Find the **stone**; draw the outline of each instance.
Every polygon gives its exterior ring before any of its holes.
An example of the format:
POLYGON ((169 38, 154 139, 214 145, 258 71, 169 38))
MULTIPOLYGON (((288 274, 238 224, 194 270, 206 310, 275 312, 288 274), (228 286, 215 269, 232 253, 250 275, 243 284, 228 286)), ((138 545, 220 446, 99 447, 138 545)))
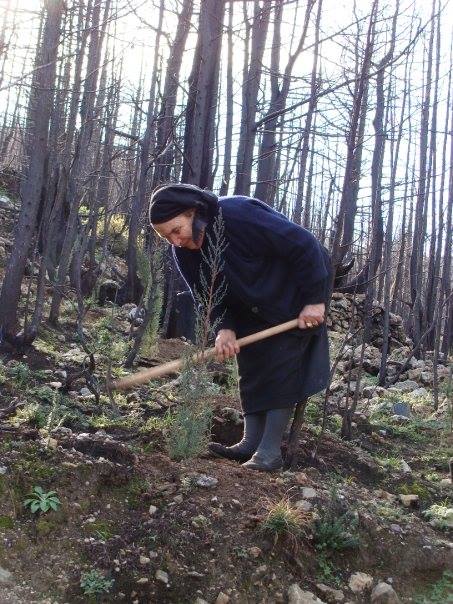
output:
POLYGON ((156 580, 157 580, 166 584, 168 584, 169 580, 168 574, 164 571, 160 569, 157 569, 155 575, 156 580))
POLYGON ((302 490, 302 497, 305 499, 312 499, 317 497, 317 494, 316 490, 310 487, 303 487, 302 490))
POLYGON ((316 587, 328 604, 332 604, 339 603, 343 602, 345 597, 342 591, 337 589, 332 588, 322 583, 318 583, 320 584, 316 584, 316 587))
POLYGON ((392 586, 387 583, 383 582, 379 582, 374 588, 371 594, 371 604, 401 604, 401 601, 392 586))
POLYGON ((358 594, 362 593, 367 590, 371 589, 373 582, 373 577, 365 573, 361 572, 356 572, 351 575, 349 579, 349 586, 352 592, 358 594))
POLYGON ((137 580, 138 585, 139 584, 147 584, 149 582, 149 578, 147 577, 143 577, 137 580))
POLYGON ((423 384, 426 385, 431 385, 433 381, 433 376, 432 372, 427 371, 423 371, 420 375, 420 379, 423 384))
POLYGON ((8 196, 4 195, 0 195, 0 209, 13 209, 14 205, 12 201, 8 196))
POLYGON ((79 392, 81 396, 92 396, 92 394, 90 390, 86 387, 82 387, 79 392))
MULTIPOLYGON (((451 478, 444 478, 440 480, 440 485, 444 486, 448 486, 452 485, 452 481, 451 478)), ((1 470, 1 466, 0 469, 0 474, 2 473, 1 470)))
POLYGON ((243 419, 241 414, 239 410, 231 407, 223 407, 220 412, 223 418, 227 420, 231 421, 236 425, 242 425, 243 423, 243 419))
POLYGON ((203 474, 198 477, 196 481, 196 485, 203 488, 212 488, 216 487, 218 483, 218 479, 203 474))
POLYGON ((411 468, 410 467, 404 459, 402 459, 400 463, 401 463, 401 471, 406 474, 411 474, 412 472, 411 468))
POLYGON ((298 584, 294 583, 289 587, 288 592, 288 604, 326 604, 311 592, 302 590, 298 584))
POLYGON ((431 396, 429 392, 426 389, 422 387, 419 388, 411 392, 411 397, 414 398, 430 398, 431 396))
POLYGON ((230 597, 226 594, 220 591, 215 601, 215 604, 228 604, 229 600, 230 602, 230 597))
POLYGON ((362 391, 362 395, 364 398, 371 399, 374 397, 375 393, 375 386, 365 386, 362 391))
POLYGON ((5 466, 0 466, 0 475, 3 475, 7 473, 7 467, 5 466))
POLYGON ((404 381, 395 383, 392 388, 393 388, 400 391, 401 392, 411 392, 419 387, 418 383, 414 381, 410 380, 406 380, 404 381))
POLYGON ((208 604, 208 602, 202 598, 199 597, 198 596, 194 602, 194 604, 208 604))
POLYGON ((410 406, 407 403, 397 402, 393 404, 392 411, 393 414, 409 418, 411 414, 410 406))
POLYGON ((417 507, 419 502, 419 496, 415 494, 399 494, 399 499, 401 503, 402 503, 404 507, 409 508, 417 507))
POLYGON ((249 554, 253 557, 256 558, 257 558, 262 555, 262 551, 259 547, 255 546, 253 546, 248 549, 249 554))
POLYGON ((146 565, 150 564, 151 560, 150 558, 145 556, 141 555, 139 559, 140 564, 142 565, 146 565))
POLYGON ((62 385, 62 382, 56 381, 55 382, 51 382, 50 381, 49 386, 56 389, 61 389, 62 385))
POLYGON ((307 512, 311 511, 313 507, 313 504, 306 500, 300 500, 295 502, 295 507, 300 510, 307 512))
POLYGON ((13 579, 13 576, 11 572, 6 569, 5 569, 0 566, 0 585, 3 584, 8 584, 12 583, 13 579))
POLYGON ((149 509, 149 513, 151 516, 155 514, 158 510, 158 508, 156 506, 152 505, 150 505, 149 509))
POLYGON ((140 308, 140 309, 136 306, 134 306, 129 312, 127 316, 129 322, 136 326, 142 325, 144 320, 145 314, 145 310, 144 308, 140 308))

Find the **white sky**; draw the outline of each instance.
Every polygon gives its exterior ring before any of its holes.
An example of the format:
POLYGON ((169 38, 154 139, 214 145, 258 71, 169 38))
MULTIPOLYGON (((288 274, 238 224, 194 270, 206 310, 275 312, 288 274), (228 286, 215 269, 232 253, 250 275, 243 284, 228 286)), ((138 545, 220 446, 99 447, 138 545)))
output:
MULTIPOLYGON (((122 59, 124 67, 122 91, 123 100, 127 102, 137 87, 142 67, 146 77, 145 88, 147 91, 153 57, 154 33, 148 25, 157 26, 158 11, 149 0, 117 0, 120 7, 120 18, 115 21, 116 32, 112 26, 109 33, 109 45, 115 48, 116 62, 122 59)), ((41 0, 9 0, 11 5, 17 4, 21 10, 19 28, 20 35, 14 42, 19 48, 13 60, 6 63, 5 80, 8 76, 19 77, 23 74, 23 58, 27 43, 31 43, 39 21, 31 13, 40 11, 41 0)), ((345 44, 346 37, 323 43, 321 52, 324 75, 327 82, 340 81, 344 76, 343 70, 353 67, 353 35, 356 31, 352 27, 350 55, 342 55, 341 46, 345 44)), ((446 80, 450 66, 448 60, 452 35, 453 17, 453 0, 443 0, 442 35, 442 61, 440 73, 438 131, 444 130, 444 103, 446 96, 446 80)), ((352 0, 323 0, 323 10, 321 22, 322 33, 321 38, 345 27, 353 21, 352 0)), ((396 48, 397 53, 407 44, 409 36, 409 23, 413 12, 420 16, 422 22, 429 18, 431 10, 431 0, 401 0, 399 24, 400 39, 396 48)), ((411 98, 415 119, 419 118, 420 91, 422 84, 423 45, 428 35, 418 42, 411 74, 412 93, 411 98)), ((296 33, 301 31, 304 6, 300 7, 297 19, 292 12, 293 8, 291 4, 284 11, 285 24, 282 33, 281 66, 285 66, 292 29, 296 21, 296 33)), ((242 61, 243 57, 241 41, 238 35, 234 45, 235 69, 235 124, 237 125, 241 99, 242 61)), ((322 118, 330 119, 335 123, 342 119, 334 99, 325 98, 322 108, 322 118)), ((293 75, 299 77, 309 77, 312 59, 311 53, 304 53, 295 65, 293 75)), ((186 77, 190 70, 197 35, 193 31, 187 44, 182 70, 186 77)), ((234 3, 235 17, 234 29, 241 33, 242 25, 242 2, 234 3)), ((166 12, 164 29, 172 35, 175 30, 175 16, 170 12, 166 12)), ((371 0, 357 0, 357 14, 367 15, 371 5, 371 0)), ((125 123, 119 125, 127 129, 129 118, 130 105, 125 105, 120 115, 125 123)), ((387 6, 386 15, 391 17, 395 0, 381 0, 381 7, 387 6)), ((365 176, 361 182, 361 193, 365 199, 369 192, 369 179, 365 176)), ((0 92, 0 108, 5 107, 8 92, 14 96, 14 90, 0 92)), ((172 10, 180 3, 170 0, 165 3, 166 9, 172 10)), ((2 20, 7 0, 0 0, 0 20, 2 20)), ((169 52, 165 41, 162 48, 164 63, 169 52)), ((373 129, 368 132, 368 147, 373 145, 373 129)), ((272 27, 267 38, 269 49, 272 39, 272 27)), ((299 96, 301 84, 292 86, 299 96)), ((324 142, 334 148, 335 140, 324 142)), ((401 150, 401 158, 405 157, 404 144, 401 150)), ((313 27, 310 27, 308 36, 313 36, 313 27)), ((341 147, 345 141, 340 141, 340 158, 342 154, 341 147)), ((223 119, 224 109, 221 105, 220 112, 223 119)), ((220 137, 224 122, 221 118, 220 137)), ((315 19, 316 5, 311 16, 315 19)), ((402 65, 397 73, 402 76, 402 65)), ((364 158, 364 165, 369 160, 369 156, 364 158)), ((441 134, 437 144, 442 145, 441 134)), ((253 9, 253 3, 249 2, 249 7, 253 9)), ((371 109, 369 121, 373 118, 371 109)), ((383 54, 377 53, 378 59, 383 54)))

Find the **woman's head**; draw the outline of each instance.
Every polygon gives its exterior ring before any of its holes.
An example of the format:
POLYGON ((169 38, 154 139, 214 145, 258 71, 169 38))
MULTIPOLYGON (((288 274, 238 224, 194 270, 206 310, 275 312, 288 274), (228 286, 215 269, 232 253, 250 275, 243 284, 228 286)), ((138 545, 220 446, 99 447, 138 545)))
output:
POLYGON ((179 214, 172 218, 164 222, 152 225, 157 234, 165 239, 174 246, 190 249, 198 249, 201 247, 203 239, 203 234, 202 232, 195 242, 193 234, 193 222, 195 213, 195 209, 190 209, 183 213, 179 214))
POLYGON ((209 191, 205 191, 194 185, 182 184, 172 184, 162 186, 155 190, 151 198, 149 216, 150 222, 155 231, 173 245, 190 249, 199 249, 203 243, 204 231, 210 215, 218 204, 217 196, 209 191))

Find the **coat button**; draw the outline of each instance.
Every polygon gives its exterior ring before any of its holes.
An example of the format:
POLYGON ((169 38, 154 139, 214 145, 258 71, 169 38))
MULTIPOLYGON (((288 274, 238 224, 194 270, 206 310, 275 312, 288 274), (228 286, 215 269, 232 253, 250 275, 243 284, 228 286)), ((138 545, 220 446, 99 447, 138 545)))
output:
POLYGON ((253 306, 255 307, 251 307, 253 308, 251 309, 253 313, 258 313, 259 309, 257 306, 253 306))

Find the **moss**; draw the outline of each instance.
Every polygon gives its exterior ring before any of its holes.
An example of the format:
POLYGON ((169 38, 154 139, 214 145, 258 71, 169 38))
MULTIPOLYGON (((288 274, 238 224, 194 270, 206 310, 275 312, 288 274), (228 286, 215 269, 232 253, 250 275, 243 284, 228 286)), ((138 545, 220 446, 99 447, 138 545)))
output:
POLYGON ((142 495, 150 490, 149 482, 138 476, 134 476, 126 485, 119 487, 115 487, 114 492, 119 496, 127 500, 128 507, 133 510, 136 510, 143 507, 142 495))
POLYGON ((5 529, 10 529, 14 527, 14 519, 9 516, 1 515, 0 518, 0 530, 5 529))
POLYGON ((36 530, 38 535, 43 537, 48 535, 56 528, 56 524, 52 521, 47 519, 44 519, 40 518, 36 523, 36 530))

